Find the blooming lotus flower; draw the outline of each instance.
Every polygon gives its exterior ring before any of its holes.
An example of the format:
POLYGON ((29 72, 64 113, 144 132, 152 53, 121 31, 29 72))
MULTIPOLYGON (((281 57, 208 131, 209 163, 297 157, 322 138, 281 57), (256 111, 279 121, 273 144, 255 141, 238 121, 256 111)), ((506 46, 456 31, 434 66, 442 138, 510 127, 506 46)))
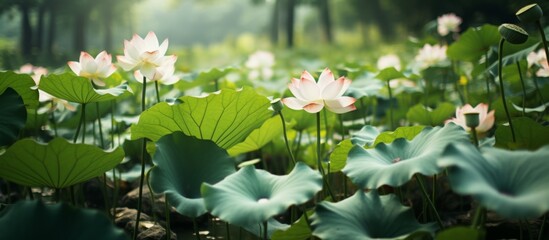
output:
POLYGON ((269 79, 273 76, 273 72, 272 67, 275 62, 274 56, 271 52, 263 51, 257 51, 251 55, 246 62, 245 66, 251 70, 248 75, 248 79, 257 79, 261 78, 265 79, 269 79))
POLYGON ((393 54, 387 54, 389 55, 385 55, 379 58, 377 62, 377 66, 378 70, 382 70, 386 68, 393 67, 397 70, 401 71, 401 66, 399 57, 397 55, 393 54))
MULTIPOLYGON (((158 81, 166 85, 170 85, 176 83, 179 79, 178 77, 174 75, 175 69, 174 65, 172 64, 165 64, 157 69, 153 77, 148 80, 154 81, 158 81)), ((134 73, 134 77, 135 77, 137 81, 142 82, 143 80, 143 76, 140 70, 136 70, 134 73)))
MULTIPOLYGON (((32 64, 26 64, 22 66, 21 66, 18 72, 31 75, 31 77, 34 81, 37 87, 40 82, 40 80, 42 76, 47 74, 48 70, 45 68, 37 66, 33 66, 32 64)), ((39 101, 42 102, 46 102, 52 100, 53 98, 51 95, 39 89, 38 88, 39 97, 39 101)))
POLYGON ((357 108, 353 105, 356 100, 355 98, 344 96, 342 96, 349 87, 351 83, 351 80, 341 77, 334 81, 334 75, 327 67, 321 74, 317 83, 309 72, 305 71, 302 74, 300 79, 293 78, 291 83, 289 85, 289 89, 295 97, 290 97, 282 99, 283 103, 290 108, 296 110, 304 110, 310 113, 316 113, 322 110, 325 105, 327 109, 335 113, 344 113, 355 110, 357 108))
POLYGON ((149 79, 160 79, 154 76, 159 73, 157 72, 165 70, 165 65, 173 65, 177 59, 176 55, 164 56, 167 50, 168 44, 168 39, 164 40, 159 46, 158 40, 154 32, 149 32, 144 39, 135 34, 130 41, 124 40, 124 56, 117 56, 118 63, 125 71, 129 71, 135 69, 140 71, 140 73, 149 79))
POLYGON ((462 107, 458 107, 456 110, 456 117, 445 121, 445 124, 452 122, 460 126, 466 130, 470 132, 470 128, 466 126, 465 114, 470 113, 479 113, 479 125, 474 129, 480 134, 485 133, 489 131, 493 127, 495 119, 494 115, 495 111, 493 110, 488 113, 488 104, 481 103, 473 108, 471 105, 467 104, 462 107))
POLYGON ((543 63, 541 62, 546 62, 546 55, 544 50, 542 49, 541 49, 536 52, 532 52, 528 54, 527 59, 528 67, 532 67, 534 65, 540 65, 543 63))
POLYGON ((540 68, 537 72, 536 70, 536 76, 541 77, 549 77, 549 66, 546 60, 545 59, 539 62, 540 66, 540 68))
POLYGON ((425 44, 423 47, 416 56, 415 59, 418 63, 420 67, 420 68, 424 69, 438 64, 446 60, 447 58, 446 52, 447 48, 447 46, 446 45, 442 46, 437 44, 435 45, 425 44))
POLYGON ((116 71, 116 67, 112 63, 112 56, 105 51, 100 52, 95 59, 88 53, 82 51, 80 55, 79 62, 73 61, 69 61, 68 64, 71 69, 76 75, 84 77, 89 79, 93 81, 93 83, 99 86, 105 86, 105 83, 100 79, 106 78, 116 71))
POLYGON ((437 29, 438 33, 442 36, 446 36, 447 35, 451 32, 459 32, 459 25, 462 23, 462 19, 454 14, 455 13, 448 13, 450 14, 445 14, 437 18, 437 29))

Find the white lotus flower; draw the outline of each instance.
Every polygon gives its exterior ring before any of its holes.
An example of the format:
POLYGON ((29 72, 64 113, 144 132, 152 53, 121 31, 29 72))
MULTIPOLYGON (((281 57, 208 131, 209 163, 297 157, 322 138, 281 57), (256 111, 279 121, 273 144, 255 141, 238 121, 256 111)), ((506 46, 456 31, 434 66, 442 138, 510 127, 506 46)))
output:
POLYGON ((336 113, 345 113, 356 109, 354 103, 357 99, 350 97, 342 96, 349 87, 351 83, 351 80, 341 77, 334 81, 334 75, 327 67, 321 74, 317 83, 310 73, 306 71, 303 72, 300 79, 293 78, 291 83, 289 85, 289 89, 295 97, 290 97, 282 99, 283 103, 290 108, 296 110, 304 110, 310 113, 316 113, 322 110, 325 106, 330 111, 336 113))
POLYGON ((106 86, 102 79, 106 78, 116 71, 116 67, 112 63, 112 56, 105 51, 100 52, 94 59, 89 53, 82 51, 80 55, 79 62, 73 61, 69 61, 68 65, 73 72, 77 75, 87 78, 93 81, 93 83, 99 86, 106 86))
POLYGON ((442 36, 446 36, 447 35, 451 32, 459 32, 459 25, 462 23, 462 19, 454 14, 455 13, 448 13, 450 14, 445 14, 437 18, 437 29, 438 33, 442 36))

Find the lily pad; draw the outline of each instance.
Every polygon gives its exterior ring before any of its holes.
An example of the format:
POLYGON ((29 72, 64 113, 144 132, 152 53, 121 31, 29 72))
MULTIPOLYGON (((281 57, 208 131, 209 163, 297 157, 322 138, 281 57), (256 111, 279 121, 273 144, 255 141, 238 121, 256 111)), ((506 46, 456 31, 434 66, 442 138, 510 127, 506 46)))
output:
POLYGON ((539 148, 545 145, 549 144, 549 126, 543 126, 532 119, 525 117, 512 118, 516 141, 517 142, 513 142, 511 130, 509 126, 500 125, 496 130, 495 136, 496 144, 495 146, 497 147, 509 149, 525 149, 534 150, 539 148))
POLYGON ((374 126, 366 125, 359 131, 351 134, 351 139, 347 139, 341 142, 336 146, 334 150, 330 155, 330 172, 336 172, 341 171, 344 167, 346 163, 348 154, 351 149, 354 145, 365 146, 369 147, 373 145, 376 138, 380 133, 374 126))
POLYGON ((221 219, 231 224, 244 227, 244 226, 263 223, 273 217, 284 212, 292 205, 296 205, 304 203, 313 198, 316 193, 322 189, 322 178, 318 172, 310 168, 302 162, 298 162, 293 169, 288 175, 280 176, 275 176, 264 170, 258 170, 251 166, 247 166, 241 169, 236 173, 229 176, 220 182, 214 185, 204 183, 201 190, 206 207, 212 215, 217 216, 221 219))
POLYGON ((475 28, 470 28, 466 31, 453 43, 449 46, 447 50, 447 54, 450 59, 474 62, 478 61, 483 55, 489 51, 492 46, 496 46, 499 42, 500 38, 500 35, 496 26, 486 24, 482 26, 475 28))
POLYGON ((213 93, 205 97, 197 97, 185 96, 179 99, 184 103, 172 105, 165 103, 158 103, 140 115, 139 122, 131 127, 132 139, 146 138, 156 141, 161 137, 176 131, 182 131, 185 135, 194 136, 200 139, 211 140, 224 149, 228 149, 241 142, 255 129, 260 127, 263 123, 273 115, 272 111, 268 109, 271 105, 269 100, 266 97, 259 95, 249 88, 245 88, 240 90, 225 89, 219 92, 213 93))
POLYGON ((399 71, 397 70, 393 67, 389 67, 382 70, 376 75, 376 78, 381 80, 384 81, 388 81, 394 79, 401 78, 405 78, 406 76, 399 71))
POLYGON ((84 104, 84 103, 88 103, 112 100, 125 93, 131 93, 131 90, 126 83, 124 83, 116 87, 107 89, 95 89, 89 79, 68 73, 58 75, 52 74, 46 77, 43 76, 39 85, 39 89, 55 97, 72 102, 84 104))
POLYGON ((345 168, 342 171, 357 185, 361 188, 375 189, 383 185, 387 185, 395 187, 400 186, 405 183, 415 174, 421 174, 429 176, 439 173, 441 169, 436 165, 436 161, 447 144, 455 142, 469 142, 468 134, 459 126, 452 124, 448 124, 443 127, 426 128, 418 135, 410 141, 403 138, 398 138, 389 144, 381 143, 377 144, 375 148, 371 149, 365 149, 360 146, 355 146, 350 150, 345 168))
POLYGON ((455 112, 455 108, 454 104, 445 102, 440 104, 434 109, 430 109, 425 107, 424 105, 420 104, 414 106, 408 111, 406 115, 407 119, 411 122, 429 126, 435 126, 443 124, 445 120, 446 120, 453 116, 455 112))
POLYGON ((384 86, 383 82, 377 79, 357 79, 352 82, 347 92, 349 96, 351 96, 357 99, 364 97, 377 96, 381 96, 381 89, 383 89, 385 85, 384 86))
MULTIPOLYGON (((259 149, 265 145, 273 140, 274 138, 282 136, 283 132, 283 128, 282 123, 280 117, 276 115, 265 121, 261 126, 261 127, 252 131, 243 142, 239 143, 228 149, 228 153, 232 156, 236 156, 240 154, 252 151, 259 149)), ((294 124, 291 124, 286 123, 288 129, 294 124)))
POLYGON ((35 85, 34 80, 27 74, 17 74, 11 71, 6 72, 0 72, 0 93, 3 93, 7 88, 11 88, 15 90, 22 98, 25 105, 29 109, 34 109, 38 108, 39 103, 38 99, 38 91, 32 89, 35 85))
POLYGON ((234 160, 227 153, 227 151, 219 147, 210 140, 201 140, 191 136, 187 136, 180 132, 176 132, 164 136, 157 141, 157 148, 152 160, 155 166, 150 173, 150 181, 153 192, 158 193, 165 193, 171 205, 181 214, 188 217, 195 218, 207 212, 200 191, 200 187, 203 182, 213 184, 218 182, 227 176, 235 172, 234 160))
POLYGON ((41 239, 71 240, 75 239, 82 240, 94 240, 98 239, 109 240, 126 240, 130 238, 122 230, 115 227, 108 218, 102 213, 96 210, 75 208, 64 203, 59 203, 52 205, 47 205, 39 201, 20 201, 15 204, 9 206, 0 213, 0 239, 18 239, 22 240, 41 239))
POLYGON ((277 231, 272 234, 272 239, 275 240, 301 240, 309 238, 312 236, 312 232, 308 225, 307 221, 304 215, 300 218, 300 219, 292 224, 288 229, 282 230, 277 231))
POLYGON ((357 191, 354 195, 342 201, 336 203, 324 202, 320 203, 316 208, 315 214, 311 216, 313 232, 313 235, 323 239, 359 239, 363 240, 376 239, 396 239, 403 238, 417 231, 426 231, 433 234, 436 229, 435 223, 421 224, 417 221, 411 208, 402 205, 396 196, 392 195, 379 196, 376 192, 365 193, 361 191, 357 191))
POLYGON ((19 96, 17 92, 11 88, 7 88, 0 96, 0 112, 2 113, 0 116, 0 146, 5 146, 10 144, 17 140, 21 129, 24 128, 27 117, 27 111, 24 104, 23 99, 19 96))
POLYGON ((84 144, 72 144, 61 138, 55 138, 47 144, 39 143, 30 139, 25 139, 17 141, 0 156, 0 176, 8 180, 25 186, 38 187, 64 188, 90 179, 98 176, 113 168, 123 160, 124 156, 124 152, 120 147, 110 153, 97 147, 84 144))
POLYGON ((374 145, 376 145, 380 143, 390 144, 391 143, 395 140, 399 138, 404 138, 408 140, 412 140, 413 139, 424 130, 425 126, 411 126, 409 127, 400 127, 398 128, 394 131, 389 131, 383 132, 378 135, 375 140, 374 145))
POLYGON ((183 91, 199 86, 207 85, 214 82, 214 81, 223 77, 234 69, 230 67, 225 68, 213 68, 206 71, 203 71, 197 74, 190 74, 184 75, 175 85, 178 90, 183 91))
POLYGON ((493 211, 506 218, 515 219, 536 218, 549 211, 549 189, 546 185, 549 181, 549 166, 546 161, 549 154, 549 146, 544 147, 536 151, 512 151, 494 148, 484 148, 480 150, 469 144, 452 144, 447 146, 438 162, 438 166, 447 168, 452 189, 459 194, 470 195, 486 208, 493 211))

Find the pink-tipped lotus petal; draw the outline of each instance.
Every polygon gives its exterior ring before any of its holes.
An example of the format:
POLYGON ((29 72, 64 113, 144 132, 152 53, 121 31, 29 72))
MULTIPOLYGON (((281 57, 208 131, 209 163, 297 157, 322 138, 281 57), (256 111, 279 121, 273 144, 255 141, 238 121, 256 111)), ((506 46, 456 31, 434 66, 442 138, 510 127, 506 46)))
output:
POLYGON ((344 77, 339 77, 344 79, 343 81, 343 85, 338 96, 342 96, 347 90, 350 86, 352 82, 352 81, 344 77))
POLYGON ((482 132, 487 132, 491 129, 494 124, 495 120, 495 115, 494 117, 495 112, 496 111, 492 110, 485 116, 483 116, 485 117, 479 120, 481 120, 479 126, 477 127, 477 131, 482 132))
POLYGON ((337 79, 337 81, 333 81, 333 80, 326 85, 323 89, 321 95, 323 99, 333 99, 339 97, 342 89, 343 89, 345 83, 345 79, 346 78, 342 77, 337 79))
POLYGON ((324 106, 324 104, 317 102, 313 102, 308 104, 303 107, 304 110, 310 113, 317 113, 321 111, 324 106))
POLYGON ((154 32, 150 31, 146 36, 144 40, 145 46, 145 50, 148 51, 159 48, 158 41, 157 37, 154 32))
POLYGON ((80 63, 78 63, 80 62, 70 61, 67 63, 70 69, 77 75, 80 73, 81 69, 80 63))
POLYGON ((330 83, 334 82, 334 76, 332 72, 327 68, 325 68, 319 77, 318 82, 320 89, 325 89, 330 83))
POLYGON ((300 79, 302 82, 305 78, 306 79, 310 81, 315 82, 315 80, 313 76, 307 71, 303 71, 301 75, 300 79))
POLYGON ((300 80, 293 78, 291 83, 288 86, 289 89, 292 94, 299 99, 303 101, 306 100, 302 94, 301 95, 300 88, 300 80))
POLYGON ((337 114, 341 114, 356 110, 356 107, 353 105, 348 105, 350 106, 339 108, 331 108, 327 107, 328 110, 337 114))
POLYGON ((121 67, 126 71, 128 71, 134 68, 137 64, 133 61, 131 59, 127 58, 124 56, 117 56, 118 65, 121 67))
POLYGON ((319 86, 318 86, 314 80, 315 79, 311 80, 307 78, 302 78, 299 90, 304 99, 308 100, 312 100, 312 101, 321 99, 319 86))
POLYGON ((290 108, 290 109, 297 110, 303 110, 304 106, 307 105, 307 102, 302 101, 294 97, 287 97, 289 98, 284 98, 281 100, 283 104, 290 108))
POLYGON ((351 97, 346 96, 342 96, 337 98, 324 100, 325 103, 328 108, 331 109, 343 108, 354 104, 356 101, 356 99, 351 97))
POLYGON ((159 54, 163 56, 164 55, 166 54, 169 43, 168 39, 165 39, 162 43, 158 48, 159 54))

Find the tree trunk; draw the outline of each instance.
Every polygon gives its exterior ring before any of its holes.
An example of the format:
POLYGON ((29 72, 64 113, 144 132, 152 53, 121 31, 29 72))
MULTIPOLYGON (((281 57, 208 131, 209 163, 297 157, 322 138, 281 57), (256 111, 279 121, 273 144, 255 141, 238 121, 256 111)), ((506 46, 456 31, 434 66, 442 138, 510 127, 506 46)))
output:
POLYGON ((44 27, 45 23, 44 22, 45 20, 46 6, 45 2, 41 2, 38 8, 38 20, 36 30, 36 36, 34 44, 36 49, 38 53, 42 52, 44 39, 44 27))
POLYGON ((372 12, 377 25, 381 34, 383 39, 386 40, 393 39, 395 33, 394 29, 393 22, 390 17, 387 16, 387 14, 382 7, 380 3, 381 0, 374 0, 369 2, 371 2, 370 8, 371 7, 372 8, 372 12))
POLYGON ((58 5, 56 0, 50 0, 49 3, 49 9, 48 7, 49 12, 48 27, 48 31, 45 49, 47 55, 49 55, 53 54, 53 47, 55 40, 56 33, 57 17, 57 11, 58 5))
POLYGON ((320 0, 319 8, 320 12, 320 17, 326 41, 331 44, 333 41, 332 27, 331 20, 329 4, 328 0, 320 0))
POLYGON ((279 33, 279 19, 281 3, 281 0, 275 0, 273 8, 273 12, 271 20, 271 42, 274 46, 278 45, 279 33))
POLYGON ((287 47, 291 49, 294 45, 294 32, 295 12, 295 0, 286 0, 287 4, 286 8, 287 16, 286 27, 287 47))
POLYGON ((110 52, 111 51, 113 50, 113 40, 112 42, 113 36, 113 10, 112 5, 115 3, 110 3, 110 1, 103 1, 104 25, 104 49, 110 52))
POLYGON ((73 42, 73 49, 75 53, 85 50, 86 42, 85 43, 86 37, 86 30, 88 17, 85 11, 75 11, 74 16, 73 42))
POLYGON ((20 10, 22 14, 21 25, 21 41, 20 43, 23 56, 27 57, 31 57, 30 56, 32 52, 32 30, 30 20, 30 7, 27 1, 22 1, 19 5, 20 10))

